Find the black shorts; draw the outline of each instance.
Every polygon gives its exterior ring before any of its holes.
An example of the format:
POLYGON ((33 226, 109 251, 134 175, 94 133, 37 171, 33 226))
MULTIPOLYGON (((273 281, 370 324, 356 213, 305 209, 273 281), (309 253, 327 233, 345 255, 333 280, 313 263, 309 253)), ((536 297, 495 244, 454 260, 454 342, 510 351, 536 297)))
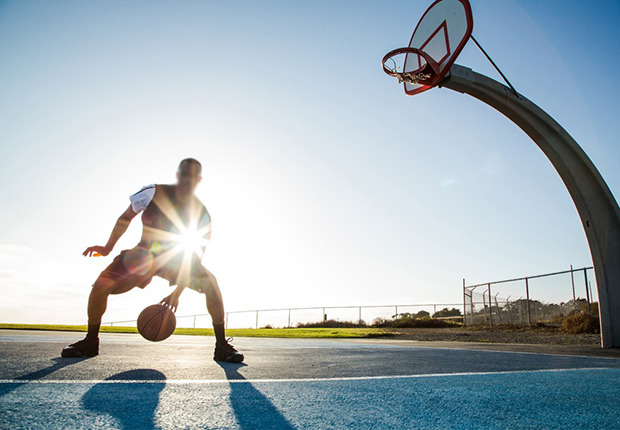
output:
POLYGON ((209 276, 207 269, 195 260, 190 266, 182 270, 183 255, 178 255, 167 261, 160 261, 163 259, 153 255, 147 248, 139 247, 122 251, 100 275, 100 277, 115 280, 124 285, 142 288, 146 287, 152 280, 156 276, 166 279, 170 285, 182 285, 199 292, 204 292, 202 288, 204 283, 200 282, 199 278, 209 276))

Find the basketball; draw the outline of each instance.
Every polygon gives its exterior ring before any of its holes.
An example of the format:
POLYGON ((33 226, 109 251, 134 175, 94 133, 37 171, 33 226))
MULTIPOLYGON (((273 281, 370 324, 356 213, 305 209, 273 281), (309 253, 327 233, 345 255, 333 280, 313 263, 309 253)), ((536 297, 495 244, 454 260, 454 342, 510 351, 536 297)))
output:
POLYGON ((146 307, 140 314, 137 321, 137 327, 140 334, 146 339, 150 341, 161 341, 166 339, 174 332, 176 325, 176 319, 172 310, 167 306, 160 304, 156 304, 146 307))

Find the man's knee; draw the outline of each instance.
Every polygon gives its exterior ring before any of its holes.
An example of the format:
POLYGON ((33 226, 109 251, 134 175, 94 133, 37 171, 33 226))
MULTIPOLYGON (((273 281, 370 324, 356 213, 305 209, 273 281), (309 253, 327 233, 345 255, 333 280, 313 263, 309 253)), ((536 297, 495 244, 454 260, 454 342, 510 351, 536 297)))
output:
POLYGON ((197 290, 202 293, 206 295, 208 300, 221 300, 221 295, 217 281, 214 275, 210 272, 206 271, 205 273, 200 275, 193 281, 197 283, 197 290))
POLYGON ((127 286, 122 284, 115 280, 103 277, 99 277, 93 285, 92 290, 92 294, 106 294, 104 295, 113 294, 120 294, 131 290, 134 286, 127 286))

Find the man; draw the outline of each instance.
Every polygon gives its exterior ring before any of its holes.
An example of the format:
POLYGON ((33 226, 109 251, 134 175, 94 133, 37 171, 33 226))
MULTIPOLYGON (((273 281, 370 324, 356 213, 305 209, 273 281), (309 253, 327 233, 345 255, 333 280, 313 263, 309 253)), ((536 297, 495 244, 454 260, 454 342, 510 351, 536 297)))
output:
POLYGON ((143 231, 139 244, 133 249, 122 251, 99 276, 92 287, 88 303, 88 331, 85 339, 65 347, 62 352, 63 357, 97 356, 99 351, 99 331, 102 317, 106 309, 108 296, 112 294, 122 294, 136 287, 143 288, 149 284, 154 276, 158 276, 177 286, 173 293, 160 302, 176 311, 181 293, 186 287, 205 294, 207 307, 212 319, 216 340, 214 359, 218 361, 241 362, 244 358, 225 338, 225 315, 221 293, 215 277, 201 263, 205 248, 204 243, 210 236, 211 220, 206 208, 193 193, 201 180, 201 164, 193 158, 181 160, 177 173, 177 183, 173 185, 152 185, 144 187, 130 198, 130 205, 117 221, 106 245, 89 247, 84 251, 83 256, 107 256, 138 213, 142 213, 143 231))

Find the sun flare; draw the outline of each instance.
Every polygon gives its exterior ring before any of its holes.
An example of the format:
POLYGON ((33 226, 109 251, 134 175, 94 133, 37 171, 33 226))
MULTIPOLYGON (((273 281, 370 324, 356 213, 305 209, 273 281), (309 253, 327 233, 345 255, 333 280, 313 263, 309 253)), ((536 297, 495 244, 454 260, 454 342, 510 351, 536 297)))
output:
POLYGON ((178 243, 180 250, 187 254, 194 253, 201 256, 203 248, 207 246, 207 240, 204 236, 204 232, 198 231, 194 229, 186 229, 178 235, 178 243))

